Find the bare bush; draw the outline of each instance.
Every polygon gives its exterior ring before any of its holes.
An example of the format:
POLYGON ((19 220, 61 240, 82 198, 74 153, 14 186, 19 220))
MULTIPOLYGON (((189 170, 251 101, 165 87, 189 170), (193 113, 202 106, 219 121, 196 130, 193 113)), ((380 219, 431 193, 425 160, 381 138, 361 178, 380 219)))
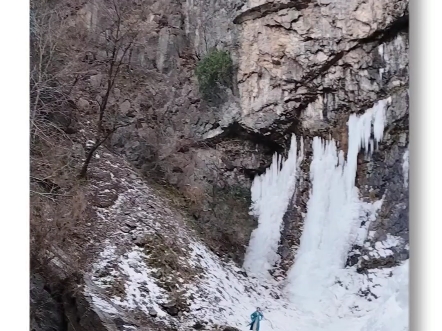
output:
POLYGON ((30 111, 31 143, 35 142, 36 136, 46 136, 48 131, 61 129, 55 125, 53 120, 55 116, 60 115, 68 118, 73 114, 64 114, 72 108, 68 106, 69 96, 78 80, 74 79, 69 85, 59 79, 66 73, 66 67, 65 56, 60 49, 63 37, 66 32, 65 14, 63 13, 62 6, 44 0, 36 1, 31 1, 30 22, 30 39, 31 53, 30 86, 31 109, 30 111))
POLYGON ((31 203, 30 232, 31 259, 36 270, 40 268, 47 268, 54 265, 62 268, 65 273, 73 272, 81 267, 86 257, 83 251, 73 247, 73 243, 71 239, 76 236, 80 228, 79 215, 84 215, 84 197, 80 187, 75 187, 67 192, 59 192, 55 194, 41 189, 35 183, 31 184, 31 203), (83 252, 82 255, 75 255, 69 254, 69 259, 64 252, 83 252))

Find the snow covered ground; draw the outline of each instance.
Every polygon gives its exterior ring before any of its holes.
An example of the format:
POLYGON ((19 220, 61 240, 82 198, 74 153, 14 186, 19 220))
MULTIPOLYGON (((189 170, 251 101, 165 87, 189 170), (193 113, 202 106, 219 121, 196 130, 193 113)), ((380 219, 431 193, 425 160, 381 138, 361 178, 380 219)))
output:
MULTIPOLYGON (((310 170, 312 188, 300 244, 294 263, 285 280, 278 282, 265 275, 275 261, 283 215, 296 186, 297 172, 303 156, 303 145, 294 136, 287 161, 275 156, 274 163, 266 173, 256 179, 252 187, 253 212, 260 223, 251 238, 244 265, 249 275, 229 261, 224 261, 205 246, 172 209, 166 208, 166 214, 160 212, 165 205, 140 179, 134 179, 110 209, 99 211, 103 222, 126 224, 105 246, 101 255, 92 267, 92 282, 102 293, 87 288, 96 306, 110 315, 141 313, 157 322, 181 330, 188 329, 198 322, 210 329, 219 326, 232 326, 246 331, 250 315, 257 306, 262 307, 265 317, 261 330, 288 331, 401 331, 408 330, 408 261, 395 268, 373 269, 364 274, 356 272, 357 266, 344 267, 351 247, 355 242, 362 246, 371 239, 368 227, 382 204, 382 200, 369 203, 360 201, 355 181, 358 153, 362 147, 369 155, 382 140, 385 121, 385 111, 390 99, 380 101, 361 116, 351 115, 349 119, 349 141, 346 161, 343 152, 338 150, 333 140, 325 141, 315 137, 313 144, 313 158, 310 170), (165 246, 155 248, 171 254, 176 272, 165 272, 153 262, 154 248, 140 245, 140 238, 155 245, 157 236, 165 246), (186 309, 180 306, 180 313, 169 309, 184 301, 186 309), (128 212, 128 205, 137 206, 136 213, 128 212)), ((390 236, 385 240, 375 244, 368 254, 372 256, 388 256, 401 239, 390 236)))

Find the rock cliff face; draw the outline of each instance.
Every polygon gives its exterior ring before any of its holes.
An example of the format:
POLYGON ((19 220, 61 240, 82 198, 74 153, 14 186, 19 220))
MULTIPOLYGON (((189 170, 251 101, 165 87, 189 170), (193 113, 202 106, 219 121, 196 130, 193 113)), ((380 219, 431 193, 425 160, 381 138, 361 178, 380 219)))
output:
MULTIPOLYGON (((308 151, 310 138, 316 135, 337 140, 344 152, 347 147, 347 122, 349 114, 363 112, 379 100, 392 97, 387 113, 387 135, 381 148, 370 161, 360 159, 358 182, 364 196, 379 199, 386 194, 382 214, 389 215, 389 223, 376 230, 381 237, 388 230, 407 239, 407 189, 403 186, 402 170, 403 156, 408 146, 408 1, 356 1, 250 1, 245 3, 232 1, 189 1, 175 6, 175 14, 171 14, 162 7, 151 6, 156 15, 167 18, 167 23, 153 39, 157 39, 156 53, 157 73, 153 94, 143 96, 148 104, 147 109, 139 109, 138 116, 145 117, 147 128, 152 122, 148 112, 164 115, 161 120, 170 126, 166 129, 168 140, 162 147, 174 155, 164 156, 160 165, 170 183, 180 186, 195 185, 210 190, 219 185, 229 190, 237 186, 248 191, 251 176, 260 173, 269 164, 271 153, 284 151, 291 132, 304 136, 308 151), (183 53, 171 51, 177 47, 185 48, 187 52, 200 59, 210 49, 215 47, 229 51, 237 68, 236 83, 221 105, 210 107, 200 99, 192 69, 194 63, 183 63, 183 53), (363 191, 366 184, 375 194, 363 191), (180 23, 171 24, 172 16, 180 23), (179 41, 173 41, 177 34, 181 36, 179 41), (173 97, 165 98, 166 93, 173 97)), ((149 155, 166 153, 156 144, 145 146, 142 137, 152 134, 144 125, 135 132, 132 127, 120 132, 114 139, 115 145, 139 166, 150 166, 149 155)), ((297 198, 302 209, 308 197, 308 177, 302 192, 297 198)), ((241 231, 249 231, 252 227, 244 217, 240 217, 241 231)), ((196 217, 203 223, 217 217, 200 213, 196 217)), ((307 157, 305 161, 306 177, 311 159, 307 157)))
MULTIPOLYGON (((166 182, 184 194, 191 204, 186 212, 203 241, 217 254, 241 262, 251 233, 257 224, 248 214, 252 179, 268 167, 275 152, 286 154, 292 133, 304 140, 304 157, 300 183, 285 216, 279 251, 282 259, 274 268, 285 274, 292 263, 298 246, 311 187, 309 169, 312 159, 312 141, 314 136, 336 140, 341 150, 347 152, 349 114, 361 114, 380 100, 388 100, 383 141, 370 157, 359 154, 356 183, 362 200, 373 202, 383 199, 382 206, 375 221, 370 224, 370 237, 364 247, 354 246, 349 253, 347 266, 358 265, 360 274, 374 268, 389 268, 408 258, 408 143, 409 139, 408 62, 408 1, 356 0, 248 0, 165 0, 133 0, 134 9, 143 19, 143 38, 130 55, 131 70, 114 86, 109 104, 134 123, 114 133, 107 147, 126 158, 143 176, 166 182), (213 48, 228 50, 234 64, 233 88, 225 91, 222 101, 210 106, 201 97, 194 71, 196 64, 213 48), (376 242, 395 237, 392 256, 382 257, 370 253, 376 242)), ((142 221, 145 227, 154 227, 153 218, 181 217, 175 210, 158 212, 157 200, 135 177, 114 187, 110 184, 119 173, 105 170, 110 164, 101 165, 108 184, 102 191, 116 191, 111 201, 93 206, 98 228, 92 231, 96 236, 88 249, 95 252, 107 247, 104 239, 121 235, 121 250, 134 246, 142 249, 141 258, 126 256, 128 264, 133 257, 141 265, 146 249, 143 237, 155 235, 155 227, 146 232, 139 231, 142 221), (130 218, 120 203, 126 198, 142 206, 136 219, 130 218), (147 197, 137 201, 140 186, 147 197), (112 231, 101 221, 112 219, 112 231)), ((129 299, 124 299, 128 288, 121 290, 122 276, 101 274, 103 265, 90 272, 89 297, 71 295, 60 300, 48 299, 49 304, 72 319, 78 319, 74 330, 130 330, 150 323, 131 315, 128 320, 117 322, 105 314, 120 308, 104 306, 85 318, 75 309, 103 301, 109 293, 90 294, 104 281, 111 282, 109 291, 132 309, 129 299)), ((85 122, 96 117, 90 90, 104 84, 103 73, 95 72, 75 87, 74 92, 80 125, 87 130, 83 138, 92 139, 85 122)), ((103 14, 94 10, 96 1, 89 1, 73 10, 72 27, 91 33, 103 14)), ((164 298, 164 314, 173 316, 171 324, 153 324, 164 329, 179 328, 174 315, 192 309, 178 303, 180 297, 173 288, 164 298)), ((163 225, 161 229, 173 232, 170 238, 162 238, 163 244, 170 247, 175 240, 187 241, 189 233, 177 234, 171 230, 177 223, 163 225)), ((66 323, 64 316, 48 316, 54 328, 64 330, 66 323)), ((90 192, 92 201, 103 199, 98 184, 93 182, 90 192)), ((40 287, 41 279, 34 279, 36 298, 51 296, 40 287)), ((118 254, 108 261, 111 266, 106 271, 117 269, 118 254)), ((124 163, 123 178, 130 175, 129 166, 124 163)), ((172 281, 164 275, 157 275, 163 284, 172 281)), ((204 297, 204 291, 195 288, 195 296, 204 297)), ((198 249, 193 248, 183 254, 197 255, 198 249)), ((51 329, 40 325, 35 327, 35 331, 51 329)), ((185 275, 189 267, 183 264, 180 269, 185 275)), ((269 291, 268 298, 281 295, 269 291)), ((226 295, 225 288, 220 288, 220 296, 226 295)), ((217 302, 216 295, 210 292, 213 302, 217 302)), ((106 160, 115 158, 107 153, 106 160)), ((205 265, 202 273, 211 268, 205 265)), ((134 280, 135 287, 142 286, 134 280)))
MULTIPOLYGON (((390 170, 397 174, 408 142, 408 104, 407 99, 408 77, 408 1, 354 1, 213 1, 188 1, 184 3, 172 2, 160 6, 157 2, 145 3, 156 28, 146 34, 146 43, 132 57, 135 66, 148 75, 146 91, 138 89, 129 95, 120 95, 118 100, 142 123, 135 129, 131 127, 118 131, 112 141, 115 150, 124 154, 137 166, 149 171, 156 164, 166 180, 181 189, 197 187, 207 192, 220 189, 228 198, 234 192, 247 192, 253 176, 262 172, 269 163, 273 152, 284 152, 291 132, 308 138, 316 135, 335 138, 345 152, 347 144, 346 122, 350 113, 360 113, 369 108, 378 100, 392 96, 392 101, 388 111, 388 143, 394 151, 398 169, 390 170), (227 92, 224 102, 214 107, 201 100, 193 71, 196 62, 214 47, 229 50, 237 71, 233 90, 227 92)), ((237 217, 240 231, 250 231, 254 226, 245 216, 223 214, 224 218, 237 217)), ((209 212, 199 212, 194 215, 203 224, 211 224, 217 217, 209 212)), ((240 247, 248 242, 246 235, 232 253, 239 258, 244 253, 240 247)), ((379 192, 380 198, 385 190, 393 194, 385 186, 391 181, 378 179, 376 186, 384 186, 379 192)), ((360 177, 361 183, 368 183, 367 172, 363 172, 360 177)), ((371 160, 370 168, 382 166, 379 161, 371 160)), ((382 158, 391 151, 382 151, 382 158)), ((244 215, 248 206, 242 205, 244 215)))
MULTIPOLYGON (((408 143, 408 1, 383 2, 376 1, 250 1, 235 18, 234 22, 240 26, 238 85, 241 113, 240 123, 249 130, 259 133, 283 144, 289 133, 295 133, 307 138, 306 145, 308 150, 312 136, 333 137, 345 153, 347 146, 347 123, 349 114, 363 112, 373 106, 376 101, 390 97, 391 101, 387 111, 387 134, 380 150, 375 152, 371 160, 359 159, 357 186, 361 188, 361 194, 371 200, 384 198, 384 203, 378 220, 372 225, 376 239, 385 238, 387 233, 403 238, 404 246, 408 241, 408 189, 404 184, 403 165, 408 143)), ((292 228, 291 234, 287 233, 283 236, 281 250, 287 252, 298 240, 302 215, 296 213, 286 221, 286 227, 292 228)), ((305 212, 305 203, 308 197, 308 168, 304 168, 306 176, 295 204, 305 212)), ((398 260, 409 255, 402 251, 403 246, 398 249, 398 260)), ((307 157, 304 162, 309 165, 312 158, 307 157)), ((374 264, 383 264, 377 260, 374 264)))

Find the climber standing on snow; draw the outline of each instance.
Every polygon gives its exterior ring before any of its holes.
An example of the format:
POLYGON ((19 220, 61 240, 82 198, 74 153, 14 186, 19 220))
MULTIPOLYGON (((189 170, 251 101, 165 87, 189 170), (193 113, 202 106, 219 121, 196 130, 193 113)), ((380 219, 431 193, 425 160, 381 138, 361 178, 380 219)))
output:
POLYGON ((259 307, 257 307, 255 312, 251 314, 251 323, 249 324, 250 326, 250 330, 257 331, 261 330, 260 329, 260 322, 264 317, 259 307))

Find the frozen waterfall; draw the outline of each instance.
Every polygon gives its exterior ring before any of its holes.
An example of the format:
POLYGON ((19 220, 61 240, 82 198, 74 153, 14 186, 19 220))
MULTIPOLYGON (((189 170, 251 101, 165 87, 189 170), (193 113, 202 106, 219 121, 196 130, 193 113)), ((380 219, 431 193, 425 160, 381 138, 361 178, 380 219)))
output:
POLYGON ((299 165, 303 158, 303 141, 301 138, 299 154, 296 137, 297 136, 293 135, 289 153, 286 161, 278 154, 273 155, 273 162, 266 172, 254 179, 251 190, 252 196, 252 208, 251 212, 258 220, 259 225, 252 233, 249 245, 246 254, 244 264, 244 268, 252 274, 264 276, 268 276, 268 271, 278 260, 277 251, 281 233, 282 220, 288 204, 295 191, 296 187, 297 173, 299 165))
MULTIPOLYGON (((294 308, 317 316, 318 320, 334 316, 340 318, 345 316, 356 321, 344 325, 340 322, 334 326, 325 327, 321 326, 320 330, 337 330, 351 326, 355 330, 387 330, 402 331, 408 328, 408 261, 399 267, 375 270, 369 276, 356 273, 356 266, 345 268, 348 255, 353 245, 363 246, 369 236, 368 230, 382 204, 383 199, 372 202, 361 201, 355 182, 358 155, 362 148, 369 157, 382 141, 386 122, 386 109, 392 99, 388 98, 377 102, 362 115, 351 114, 348 121, 348 149, 346 155, 338 147, 333 139, 325 140, 315 136, 312 141, 313 155, 310 167, 310 181, 312 185, 300 241, 300 246, 296 253, 295 261, 288 273, 285 283, 285 294, 294 308), (380 285, 369 289, 377 296, 375 304, 357 295, 361 288, 368 288, 374 284, 380 285), (388 320, 390 315, 395 322, 388 320)), ((302 138, 299 153, 295 135, 293 136, 287 161, 276 155, 271 166, 265 174, 255 178, 252 188, 252 212, 258 219, 258 227, 252 234, 244 265, 246 269, 254 274, 268 275, 268 271, 278 260, 277 250, 281 234, 282 221, 290 199, 294 194, 299 173, 299 165, 303 158, 302 138)), ((392 239, 388 237, 385 242, 376 242, 376 254, 386 256, 391 253, 392 239)), ((404 176, 406 182, 408 171, 408 152, 404 156, 404 176)))
POLYGON ((313 141, 313 158, 310 169, 310 176, 312 187, 299 248, 296 255, 295 262, 288 275, 288 289, 295 302, 310 302, 314 306, 325 296, 330 295, 328 288, 332 285, 339 270, 344 268, 348 253, 353 243, 363 244, 367 234, 366 229, 381 205, 382 199, 372 204, 359 201, 359 192, 355 185, 355 181, 357 166, 357 156, 362 146, 368 154, 373 152, 373 146, 378 144, 382 140, 385 120, 385 109, 390 99, 385 99, 378 102, 361 116, 351 115, 348 122, 348 148, 346 161, 342 151, 338 151, 334 140, 324 141, 316 136, 313 141), (370 140, 373 132, 374 143, 370 140), (361 223, 366 224, 361 230, 361 223))

